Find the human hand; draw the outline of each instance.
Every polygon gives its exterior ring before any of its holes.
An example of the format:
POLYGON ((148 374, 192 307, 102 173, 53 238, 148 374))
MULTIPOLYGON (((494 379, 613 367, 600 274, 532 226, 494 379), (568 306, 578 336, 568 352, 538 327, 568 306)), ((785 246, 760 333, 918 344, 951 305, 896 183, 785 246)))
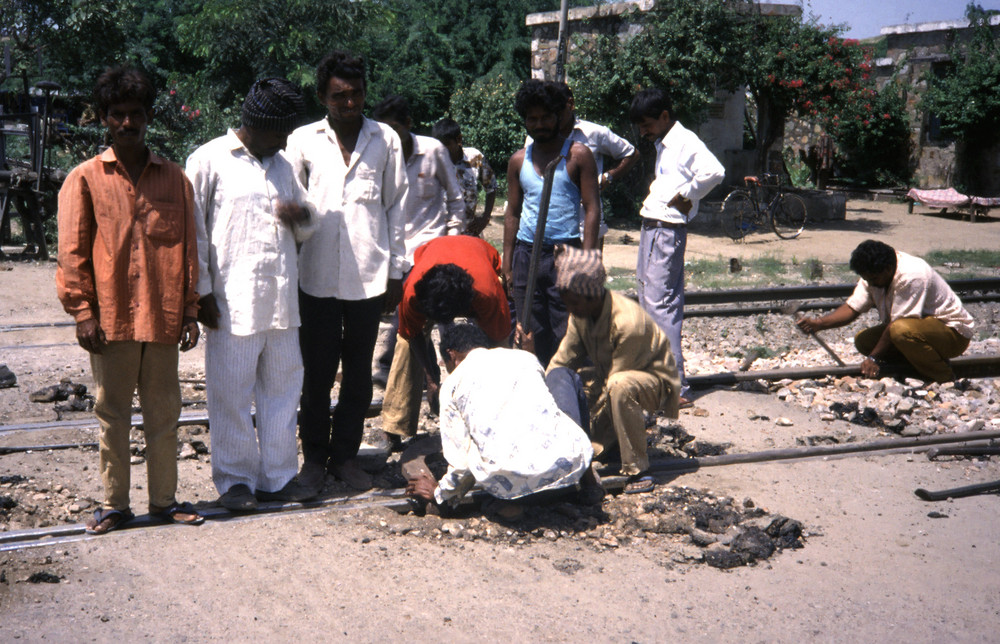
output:
POLYGON ((821 330, 822 326, 818 317, 804 317, 799 318, 796 322, 797 326, 803 331, 807 333, 812 334, 819 330, 821 330))
POLYGON ((485 212, 483 215, 475 218, 468 224, 466 231, 467 234, 477 236, 487 227, 490 222, 490 216, 485 212))
POLYGON ((309 220, 310 216, 309 210, 303 205, 292 202, 278 202, 275 212, 278 219, 285 225, 290 227, 295 224, 303 223, 309 220))
POLYGON ((180 347, 180 351, 188 351, 196 346, 200 335, 200 331, 197 319, 192 317, 184 317, 182 324, 180 347))
POLYGON ((684 215, 687 216, 691 209, 693 204, 692 204, 691 200, 684 197, 678 193, 666 205, 675 209, 684 215))
POLYGON ((874 379, 878 378, 880 373, 880 366, 878 361, 870 356, 868 356, 861 362, 861 371, 863 376, 867 378, 874 379))
POLYGON ((92 318, 77 323, 76 334, 78 342, 82 348, 91 353, 96 354, 101 354, 103 347, 107 342, 105 334, 101 328, 98 319, 92 318))
POLYGON ((524 330, 520 322, 516 325, 514 346, 531 353, 535 352, 534 338, 532 332, 524 330))
POLYGON ((397 307, 401 301, 403 293, 403 283, 401 279, 393 279, 391 278, 387 280, 387 285, 385 295, 384 312, 388 314, 393 312, 397 307))
POLYGON ((425 501, 434 501, 434 492, 437 487, 437 481, 429 474, 425 472, 420 472, 416 477, 408 480, 406 488, 406 494, 412 497, 421 499, 425 501))
POLYGON ((197 321, 209 328, 214 329, 218 329, 218 321, 220 316, 220 312, 214 294, 211 293, 199 299, 199 308, 197 321))

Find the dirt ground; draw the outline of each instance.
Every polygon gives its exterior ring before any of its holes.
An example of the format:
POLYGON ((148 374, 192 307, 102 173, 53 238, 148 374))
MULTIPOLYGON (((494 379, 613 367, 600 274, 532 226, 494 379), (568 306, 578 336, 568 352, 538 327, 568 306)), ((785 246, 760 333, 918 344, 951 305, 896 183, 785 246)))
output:
MULTIPOLYGON (((783 550, 755 565, 722 570, 702 564, 671 536, 639 532, 611 545, 579 533, 512 540, 473 538, 468 529, 503 530, 503 526, 466 519, 464 538, 438 519, 400 516, 387 510, 334 510, 208 521, 204 526, 125 530, 85 541, 0 553, 0 641, 173 641, 294 640, 378 641, 393 636, 413 641, 834 641, 994 642, 1000 622, 1000 578, 994 573, 1000 556, 1000 495, 987 495, 934 503, 917 500, 914 488, 941 489, 1000 479, 998 459, 930 462, 923 454, 893 454, 718 467, 659 480, 658 492, 683 485, 801 521, 804 548, 783 550), (31 583, 45 574, 58 583, 31 583)), ((969 223, 934 215, 906 213, 905 206, 851 201, 846 221, 829 223, 789 242, 763 235, 739 246, 712 231, 691 230, 688 257, 746 257, 763 254, 843 263, 859 241, 874 236, 907 251, 1000 247, 1000 222, 969 223)), ((64 378, 92 385, 86 352, 72 345, 72 327, 0 331, 0 358, 19 378, 19 387, 0 390, 0 446, 35 445, 97 440, 92 428, 5 433, 4 425, 55 420, 52 404, 29 403, 28 393, 64 378)), ((695 410, 684 410, 677 426, 703 442, 731 444, 730 453, 796 447, 796 438, 823 433, 868 440, 879 437, 875 429, 819 419, 818 414, 764 393, 718 389, 699 397, 695 410)), ((100 495, 96 451, 79 449, 0 455, 0 476, 29 478, 37 491, 28 503, 57 509, 58 522, 80 522, 100 495)), ((0 330, 12 324, 67 321, 54 295, 54 264, 0 263, 0 330)), ((180 459, 180 497, 209 508, 216 498, 206 454, 180 459)), ((635 230, 613 230, 605 251, 608 265, 634 269, 636 244, 615 243, 635 230)), ((196 380, 204 374, 200 347, 182 356, 181 376, 196 380)), ((132 467, 134 510, 144 512, 144 465, 132 467)), ((182 440, 211 442, 199 428, 182 428, 182 440)), ((185 386, 184 399, 202 399, 204 392, 192 383, 185 386)), ((16 484, 0 482, 0 498, 16 484)), ((65 418, 88 418, 87 412, 69 412, 65 418)))

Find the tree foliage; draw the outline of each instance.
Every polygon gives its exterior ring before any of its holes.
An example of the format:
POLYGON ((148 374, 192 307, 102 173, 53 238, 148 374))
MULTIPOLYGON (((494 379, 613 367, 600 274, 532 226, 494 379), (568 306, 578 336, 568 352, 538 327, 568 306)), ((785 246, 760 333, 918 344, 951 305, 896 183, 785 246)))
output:
POLYGON ((985 9, 970 2, 966 11, 971 33, 967 42, 957 38, 949 52, 953 65, 940 77, 931 75, 926 79, 929 87, 922 100, 922 109, 941 118, 941 131, 959 141, 964 158, 960 164, 959 182, 976 191, 982 183, 979 167, 982 153, 1000 141, 1000 46, 990 23, 992 16, 1000 15, 1000 11, 985 9))

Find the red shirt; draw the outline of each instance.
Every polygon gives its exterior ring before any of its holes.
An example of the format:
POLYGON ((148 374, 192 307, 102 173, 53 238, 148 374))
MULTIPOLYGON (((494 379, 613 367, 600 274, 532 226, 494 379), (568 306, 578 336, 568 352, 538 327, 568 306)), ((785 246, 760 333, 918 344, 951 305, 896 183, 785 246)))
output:
POLYGON ((413 267, 405 283, 403 297, 399 309, 399 334, 408 341, 421 333, 426 322, 426 316, 417 310, 414 286, 432 267, 441 264, 454 264, 465 270, 472 278, 475 293, 472 304, 472 313, 479 325, 493 341, 502 342, 509 336, 511 328, 509 307, 500 277, 501 259, 497 251, 488 243, 476 237, 461 235, 436 238, 420 246, 415 250, 413 267))

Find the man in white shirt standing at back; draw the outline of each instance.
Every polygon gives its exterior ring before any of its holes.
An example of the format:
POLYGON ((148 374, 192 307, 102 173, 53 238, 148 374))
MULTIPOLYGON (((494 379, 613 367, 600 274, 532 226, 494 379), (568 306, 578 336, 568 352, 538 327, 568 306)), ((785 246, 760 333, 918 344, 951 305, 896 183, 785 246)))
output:
POLYGON ((200 147, 187 160, 187 174, 194 188, 195 214, 199 261, 199 320, 206 328, 206 381, 212 441, 212 474, 223 506, 234 511, 254 510, 258 500, 298 501, 313 496, 294 481, 297 470, 296 420, 303 373, 298 334, 299 320, 296 240, 308 235, 309 210, 304 206, 305 194, 288 160, 281 154, 289 134, 302 119, 305 104, 297 88, 285 79, 271 78, 256 82, 248 93, 242 110, 241 127, 200 147), (250 410, 255 401, 257 418, 256 428, 250 410))
MULTIPOLYGON (((575 113, 575 103, 572 90, 568 85, 560 84, 567 99, 561 130, 570 140, 581 142, 592 151, 596 162, 600 189, 604 190, 627 174, 639 160, 638 152, 630 142, 616 134, 608 127, 578 118, 575 113), (613 164, 606 171, 604 168, 605 158, 612 160, 613 164)), ((598 248, 603 249, 604 238, 608 231, 602 207, 599 234, 598 248)), ((581 239, 583 234, 583 223, 581 219, 581 239)))
POLYGON ((657 155, 654 179, 641 209, 642 223, 637 264, 637 275, 639 302, 667 334, 681 380, 680 407, 690 406, 687 380, 684 369, 681 341, 684 299, 684 255, 686 247, 687 223, 698 214, 700 200, 724 180, 724 167, 697 136, 674 119, 673 106, 668 94, 660 89, 647 89, 636 94, 630 106, 630 119, 638 126, 641 136, 654 143, 657 155))
POLYGON ((300 338, 305 373, 301 403, 300 431, 304 460, 298 481, 308 488, 321 489, 326 469, 354 489, 370 489, 372 479, 355 461, 363 434, 365 416, 372 399, 372 361, 382 312, 395 310, 402 295, 402 278, 408 267, 404 237, 405 218, 403 209, 408 189, 401 141, 393 129, 362 116, 366 93, 364 61, 346 52, 333 52, 322 59, 317 70, 317 94, 329 112, 324 119, 297 129, 289 139, 287 154, 307 191, 308 203, 315 217, 315 233, 303 244, 300 254, 300 307, 302 318, 300 338), (330 393, 341 363, 343 368, 338 401, 330 424, 330 393))

